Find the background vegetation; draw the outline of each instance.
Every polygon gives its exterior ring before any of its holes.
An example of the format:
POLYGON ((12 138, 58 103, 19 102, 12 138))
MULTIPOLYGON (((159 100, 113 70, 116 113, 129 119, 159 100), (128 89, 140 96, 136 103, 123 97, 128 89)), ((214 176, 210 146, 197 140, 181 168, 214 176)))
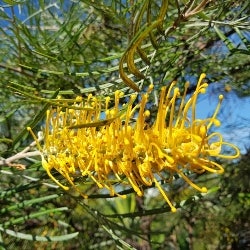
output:
MULTIPOLYGON (((250 201, 249 188, 249 150, 239 161, 229 164, 225 162, 226 170, 223 176, 207 175, 200 176, 199 182, 205 182, 210 189, 208 195, 200 195, 177 180, 168 188, 171 198, 177 202, 178 212, 173 215, 153 188, 147 190, 145 198, 137 198, 130 189, 126 191, 130 193, 125 201, 119 198, 110 199, 106 194, 96 194, 95 188, 89 200, 83 200, 75 192, 65 192, 55 186, 42 169, 40 159, 32 154, 33 149, 29 147, 32 139, 25 128, 29 125, 37 131, 41 129, 45 112, 49 105, 49 100, 59 94, 67 98, 72 98, 79 94, 85 96, 89 93, 96 95, 111 95, 116 89, 122 89, 128 96, 139 87, 143 91, 153 80, 157 94, 160 87, 178 79, 181 88, 186 80, 191 80, 190 94, 194 90, 197 77, 203 72, 207 73, 208 83, 216 82, 216 94, 233 92, 242 98, 250 96, 250 32, 250 3, 244 1, 220 0, 216 1, 174 0, 165 1, 137 0, 109 0, 105 1, 87 0, 28 1, 16 0, 0 1, 0 166, 0 249, 198 249, 250 249, 249 212, 250 201)), ((157 105, 152 105, 150 113, 154 114, 157 105)), ((157 103, 155 99, 151 99, 153 104, 157 103)))

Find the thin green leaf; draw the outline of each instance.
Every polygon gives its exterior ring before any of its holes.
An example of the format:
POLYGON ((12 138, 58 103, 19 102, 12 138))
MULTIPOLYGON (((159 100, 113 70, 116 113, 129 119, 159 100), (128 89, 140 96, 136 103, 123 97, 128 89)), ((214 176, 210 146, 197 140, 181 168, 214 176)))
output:
POLYGON ((9 207, 0 209, 0 214, 3 213, 9 212, 14 210, 27 207, 32 205, 36 203, 42 203, 42 202, 57 198, 58 197, 60 196, 56 194, 52 194, 54 195, 51 195, 43 197, 32 199, 30 200, 26 200, 14 205, 10 206, 9 207))
POLYGON ((22 0, 24 1, 18 0, 4 0, 2 1, 12 6, 15 5, 22 4, 26 2, 28 0, 22 0))
POLYGON ((118 248, 118 246, 122 247, 120 249, 136 250, 137 249, 133 247, 126 242, 124 241, 113 232, 112 229, 108 229, 106 226, 102 225, 102 227, 113 239, 116 243, 118 248))
POLYGON ((214 25, 214 29, 220 38, 225 44, 229 50, 230 51, 234 49, 235 47, 233 44, 223 33, 216 25, 214 25))
MULTIPOLYGON (((34 128, 37 124, 38 122, 42 120, 45 115, 45 114, 48 109, 50 105, 50 103, 45 103, 41 109, 41 110, 32 120, 28 122, 20 133, 14 138, 13 143, 13 147, 21 140, 28 134, 27 127, 29 127, 34 128)), ((56 90, 52 96, 52 98, 54 98, 58 95, 59 91, 60 90, 56 90)))
POLYGON ((61 208, 56 208, 44 210, 29 214, 29 215, 22 216, 18 218, 13 218, 9 220, 8 221, 1 224, 0 225, 1 226, 5 228, 11 225, 15 225, 18 224, 23 223, 28 220, 31 219, 39 217, 45 215, 49 215, 51 213, 56 213, 64 211, 66 211, 69 209, 66 207, 59 207, 61 208))
POLYGON ((65 241, 69 240, 76 237, 79 233, 77 232, 69 234, 62 235, 60 236, 39 236, 35 235, 27 234, 22 233, 13 231, 14 230, 6 229, 5 229, 0 226, 0 231, 4 232, 9 235, 11 236, 25 240, 35 241, 48 242, 65 241))

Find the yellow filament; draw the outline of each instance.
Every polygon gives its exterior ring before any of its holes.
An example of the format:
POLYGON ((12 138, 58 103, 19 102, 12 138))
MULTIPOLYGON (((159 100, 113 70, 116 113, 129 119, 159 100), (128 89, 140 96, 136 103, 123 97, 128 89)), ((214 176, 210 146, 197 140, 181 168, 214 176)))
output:
POLYGON ((158 111, 156 119, 155 125, 154 125, 156 129, 159 133, 159 137, 162 138, 163 134, 163 132, 165 125, 165 116, 163 115, 164 109, 164 102, 166 91, 166 87, 162 87, 160 95, 160 101, 158 107, 158 111))
POLYGON ((200 132, 202 140, 199 145, 199 147, 197 151, 196 157, 197 157, 199 156, 204 145, 205 137, 207 133, 207 129, 205 125, 202 125, 200 128, 200 132))
POLYGON ((27 129, 31 134, 36 143, 37 146, 40 152, 42 152, 43 151, 39 141, 38 140, 36 136, 32 130, 31 127, 27 127, 27 129))
POLYGON ((223 99, 223 95, 220 95, 219 97, 219 101, 217 106, 213 115, 210 119, 211 119, 208 125, 207 126, 208 129, 210 129, 210 128, 216 119, 216 117, 218 113, 223 99))
POLYGON ((197 98, 200 92, 200 88, 202 81, 206 76, 205 74, 201 74, 197 84, 196 90, 193 96, 192 98, 191 96, 192 102, 192 122, 195 121, 196 117, 196 106, 197 98))
POLYGON ((177 97, 179 93, 179 89, 177 87, 176 89, 175 87, 174 92, 173 98, 172 98, 170 103, 169 104, 171 103, 170 117, 169 122, 169 141, 171 147, 172 145, 171 146, 172 141, 172 134, 173 122, 174 118, 175 106, 175 102, 177 97))
POLYGON ((183 108, 185 103, 185 100, 188 88, 190 84, 189 82, 186 82, 185 85, 184 93, 181 99, 181 103, 178 109, 178 114, 176 120, 175 127, 178 127, 179 122, 182 117, 183 108))
POLYGON ((234 155, 224 155, 220 154, 216 155, 218 157, 228 159, 235 159, 239 157, 240 155, 240 151, 238 147, 231 143, 226 142, 222 142, 221 145, 227 145, 232 148, 234 149, 235 153, 234 155))
POLYGON ((52 168, 44 158, 42 155, 42 165, 43 167, 46 171, 48 175, 57 185, 61 187, 65 190, 69 190, 69 187, 63 185, 57 180, 55 178, 51 173, 50 171, 52 168))
POLYGON ((202 193, 207 193, 207 188, 205 187, 200 188, 200 187, 193 183, 182 171, 178 170, 177 171, 186 182, 195 189, 201 192, 202 193))
POLYGON ((170 207, 172 212, 176 212, 177 210, 172 204, 168 198, 166 194, 159 183, 154 176, 153 180, 155 184, 155 185, 158 189, 164 198, 166 202, 167 202, 170 207))
POLYGON ((215 173, 222 174, 224 171, 223 167, 219 164, 218 163, 209 161, 208 163, 209 163, 217 167, 219 169, 215 169, 205 166, 207 165, 202 165, 202 168, 210 172, 215 173))

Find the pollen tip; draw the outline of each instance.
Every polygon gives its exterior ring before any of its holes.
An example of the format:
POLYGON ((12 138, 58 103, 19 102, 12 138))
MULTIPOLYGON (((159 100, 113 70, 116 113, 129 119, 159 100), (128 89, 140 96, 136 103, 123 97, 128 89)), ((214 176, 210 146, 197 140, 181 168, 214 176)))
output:
POLYGON ((161 87, 161 92, 165 91, 166 90, 166 86, 162 86, 164 87, 161 87))
POLYGON ((190 82, 187 81, 185 84, 185 86, 187 89, 190 85, 190 82))
POLYGON ((134 101, 136 99, 137 95, 138 94, 133 94, 135 93, 131 94, 130 99, 132 101, 134 101))
POLYGON ((174 94, 177 95, 178 95, 179 91, 179 88, 177 87, 175 88, 174 89, 174 94))
POLYGON ((205 87, 201 89, 200 88, 200 93, 203 94, 207 93, 206 92, 206 87, 205 87))
POLYGON ((220 95, 219 96, 219 100, 223 100, 224 96, 222 94, 220 95))
POLYGON ((149 91, 153 90, 154 86, 155 85, 151 83, 149 86, 148 91, 149 91))
POLYGON ((171 207, 171 212, 175 213, 177 210, 175 207, 171 207))
POLYGON ((204 73, 203 72, 200 76, 200 79, 202 79, 206 78, 206 74, 204 73))
POLYGON ((217 171, 217 173, 222 174, 224 173, 224 169, 222 167, 221 169, 217 171))
POLYGON ((202 125, 200 128, 200 132, 202 137, 206 136, 207 132, 207 129, 205 125, 202 125))
POLYGON ((218 127, 221 125, 221 122, 217 119, 214 120, 214 124, 217 128, 218 127))
POLYGON ((124 139, 124 143, 127 147, 127 145, 130 145, 130 141, 126 138, 124 139))
POLYGON ((137 195, 140 197, 144 196, 143 195, 143 194, 139 189, 137 190, 136 191, 137 195))
POLYGON ((202 187, 201 190, 202 193, 207 193, 208 191, 206 187, 202 187))
POLYGON ((76 102, 81 102, 82 101, 82 97, 81 96, 77 96, 76 98, 76 102))
POLYGON ((146 117, 149 117, 150 115, 150 111, 148 110, 147 109, 144 113, 145 118, 146 117))

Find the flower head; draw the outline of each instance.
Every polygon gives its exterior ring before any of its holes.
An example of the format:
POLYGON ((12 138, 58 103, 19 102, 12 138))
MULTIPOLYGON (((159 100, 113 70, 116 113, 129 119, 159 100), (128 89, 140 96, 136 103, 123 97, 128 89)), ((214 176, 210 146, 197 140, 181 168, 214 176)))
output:
POLYGON ((157 114, 153 125, 149 125, 146 121, 151 113, 145 108, 154 85, 150 85, 147 93, 141 95, 141 100, 139 104, 134 105, 136 94, 131 95, 129 102, 121 108, 120 100, 124 93, 116 91, 114 97, 114 108, 109 108, 111 98, 107 97, 103 100, 91 95, 85 100, 79 96, 70 108, 63 108, 59 106, 55 109, 48 110, 44 134, 44 147, 39 146, 42 156, 42 164, 48 174, 58 185, 67 190, 68 186, 61 184, 51 173, 52 168, 56 170, 74 187, 78 189, 74 182, 74 176, 79 175, 85 176, 92 180, 100 188, 105 188, 109 190, 111 195, 117 195, 113 184, 118 182, 126 185, 130 185, 139 196, 143 196, 143 187, 155 185, 171 208, 172 212, 176 210, 168 198, 166 193, 160 185, 159 178, 163 178, 167 173, 171 180, 176 173, 194 188, 201 192, 207 192, 206 187, 200 187, 189 179, 185 172, 203 173, 207 171, 214 173, 223 173, 223 167, 211 158, 215 157, 233 159, 238 157, 240 153, 237 147, 232 144, 223 141, 222 135, 217 132, 209 134, 209 130, 212 125, 219 126, 221 122, 216 118, 222 101, 223 96, 219 96, 218 104, 211 118, 203 119, 196 119, 196 107, 198 95, 206 92, 207 84, 202 82, 206 75, 202 73, 193 94, 186 102, 186 95, 189 84, 186 84, 183 96, 173 82, 168 89, 165 87, 161 88, 157 114), (231 147, 235 152, 231 155, 224 155, 221 150, 224 145, 231 147), (132 125, 131 120, 137 115, 136 122, 132 125), (104 115, 105 119, 101 120, 104 115))

